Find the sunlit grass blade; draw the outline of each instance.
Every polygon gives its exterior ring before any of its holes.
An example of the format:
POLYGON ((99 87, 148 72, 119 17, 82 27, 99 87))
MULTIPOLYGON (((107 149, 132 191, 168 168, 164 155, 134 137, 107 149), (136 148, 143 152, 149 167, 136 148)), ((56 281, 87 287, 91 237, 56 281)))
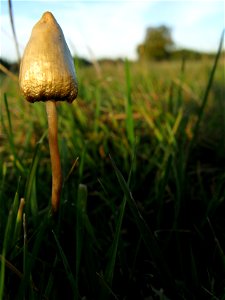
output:
POLYGON ((125 109, 126 107, 126 127, 129 143, 130 141, 131 146, 133 146, 135 141, 134 127, 134 123, 132 111, 132 107, 131 88, 131 84, 130 73, 129 62, 130 61, 126 60, 125 65, 126 80, 127 90, 127 95, 125 109))
POLYGON ((144 107, 142 107, 141 106, 140 111, 144 119, 151 129, 152 129, 155 136, 159 142, 162 142, 163 140, 163 135, 161 131, 159 129, 154 122, 154 121, 151 115, 150 115, 146 112, 144 107))
POLYGON ((19 239, 21 236, 22 219, 23 212, 25 203, 24 198, 22 198, 21 197, 20 202, 17 214, 15 227, 13 237, 13 241, 16 243, 19 239))
POLYGON ((73 292, 74 298, 72 299, 76 300, 77 294, 76 288, 77 286, 76 281, 72 272, 68 261, 64 252, 56 235, 54 231, 52 230, 53 235, 56 242, 57 247, 63 263, 68 280, 70 283, 73 292))
POLYGON ((176 289, 175 284, 171 276, 171 274, 165 261, 160 248, 153 234, 145 221, 142 216, 133 197, 125 180, 115 163, 111 157, 112 164, 120 186, 123 191, 128 203, 129 207, 134 218, 134 220, 139 230, 146 247, 149 253, 156 265, 161 276, 162 280, 164 284, 172 293, 176 293, 176 289))
MULTIPOLYGON (((182 86, 180 84, 178 88, 177 103, 177 110, 176 108, 177 112, 180 108, 182 104, 183 100, 182 90, 182 86)), ((182 83, 183 79, 185 70, 186 63, 185 65, 186 61, 184 56, 182 59, 180 73, 180 80, 182 83)))

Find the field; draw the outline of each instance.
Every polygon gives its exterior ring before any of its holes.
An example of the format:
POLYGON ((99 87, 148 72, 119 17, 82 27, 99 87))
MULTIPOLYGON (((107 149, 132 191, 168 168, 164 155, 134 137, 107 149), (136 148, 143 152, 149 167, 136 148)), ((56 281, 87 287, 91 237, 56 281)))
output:
POLYGON ((208 60, 163 62, 159 63, 107 62, 86 67, 76 62, 79 85, 79 97, 73 104, 61 103, 57 106, 59 117, 59 142, 64 180, 59 215, 54 217, 50 214, 51 182, 51 167, 49 155, 46 111, 44 102, 32 104, 25 101, 19 90, 18 82, 8 75, 1 74, 0 191, 0 299, 93 299, 97 300, 118 299, 172 299, 225 299, 225 150, 225 109, 224 54, 218 53, 216 58, 208 60))

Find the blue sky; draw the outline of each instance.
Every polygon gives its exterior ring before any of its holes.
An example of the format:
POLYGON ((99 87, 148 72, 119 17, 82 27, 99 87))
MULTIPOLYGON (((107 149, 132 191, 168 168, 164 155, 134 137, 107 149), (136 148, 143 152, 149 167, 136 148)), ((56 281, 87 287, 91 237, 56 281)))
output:
MULTIPOLYGON (((178 0, 174 1, 166 0, 89 0, 75 0, 65 1, 61 0, 49 1, 33 1, 29 0, 25 1, 12 0, 15 24, 21 55, 29 39, 32 28, 45 11, 51 11, 60 25, 63 31, 69 47, 72 53, 89 59, 105 57, 127 57, 131 59, 136 59, 136 47, 144 40, 146 28, 152 26, 166 25, 171 28, 174 41, 178 47, 184 47, 204 51, 216 51, 222 31, 225 27, 225 0, 178 0)), ((8 4, 8 0, 0 0, 0 9, 1 13, 0 26, 0 56, 12 60, 16 60, 16 53, 9 20, 8 4)))

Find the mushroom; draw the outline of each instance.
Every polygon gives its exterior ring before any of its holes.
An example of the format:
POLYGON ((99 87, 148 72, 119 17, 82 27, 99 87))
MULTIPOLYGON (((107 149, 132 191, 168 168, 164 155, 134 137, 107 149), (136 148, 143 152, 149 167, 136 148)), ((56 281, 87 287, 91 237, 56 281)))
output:
POLYGON ((58 135, 57 116, 56 101, 66 101, 70 103, 77 97, 78 87, 75 69, 73 59, 65 40, 62 30, 51 12, 45 12, 42 17, 33 28, 29 41, 24 51, 20 67, 19 82, 21 90, 27 101, 32 103, 38 101, 45 101, 48 121, 48 129, 49 143, 52 171, 52 196, 51 200, 53 213, 58 212, 60 201, 60 195, 62 187, 62 175, 59 150, 58 145, 58 135))

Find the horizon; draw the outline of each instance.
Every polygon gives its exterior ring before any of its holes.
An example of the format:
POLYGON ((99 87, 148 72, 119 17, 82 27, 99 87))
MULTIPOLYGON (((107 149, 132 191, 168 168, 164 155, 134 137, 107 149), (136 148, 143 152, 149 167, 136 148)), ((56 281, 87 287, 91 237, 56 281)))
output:
MULTIPOLYGON (((217 54, 218 50, 217 48, 215 51, 198 51, 194 49, 186 48, 177 48, 171 51, 172 55, 173 53, 174 52, 185 51, 189 51, 194 53, 199 54, 203 56, 206 55, 206 56, 209 55, 215 56, 217 54)), ((131 59, 124 57, 111 57, 103 56, 95 59, 96 61, 100 62, 105 60, 112 61, 125 61, 127 58, 130 62, 134 62, 138 61, 139 57, 131 59)), ((91 60, 93 59, 82 56, 77 56, 76 54, 74 55, 72 54, 73 59, 77 59, 86 61, 88 63, 92 64, 94 60, 91 60)), ((10 64, 17 64, 18 62, 18 60, 17 59, 13 60, 8 59, 0 55, 0 60, 3 62, 10 64)), ((222 52, 223 53, 225 52, 225 48, 222 52)))
MULTIPOLYGON (((171 29, 171 33, 176 49, 185 49, 198 52, 207 53, 215 53, 218 49, 220 38, 225 26, 225 18, 224 1, 218 0, 204 1, 206 0, 188 1, 165 1, 160 0, 152 1, 136 1, 132 0, 128 1, 67 1, 63 2, 59 1, 17 1, 13 0, 12 5, 15 28, 21 56, 28 41, 33 27, 41 17, 44 11, 48 10, 52 12, 63 31, 72 55, 89 60, 98 59, 122 59, 127 58, 131 60, 137 59, 136 47, 144 41, 146 30, 149 27, 157 27, 163 24, 171 29)), ((1 46, 0 57, 10 62, 17 61, 16 50, 9 18, 8 5, 7 1, 1 1, 1 46)))

